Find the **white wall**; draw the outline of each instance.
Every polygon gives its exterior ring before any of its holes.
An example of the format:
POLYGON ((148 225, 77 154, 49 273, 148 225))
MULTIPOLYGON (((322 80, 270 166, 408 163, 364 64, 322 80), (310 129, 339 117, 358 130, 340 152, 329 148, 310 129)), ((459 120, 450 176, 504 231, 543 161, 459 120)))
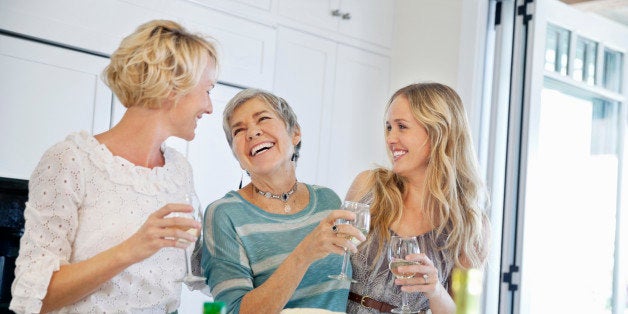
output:
POLYGON ((408 84, 423 81, 432 81, 449 85, 459 93, 466 107, 476 147, 478 146, 481 119, 480 112, 483 79, 484 55, 488 1, 478 0, 396 0, 394 33, 391 57, 391 93, 408 84))
POLYGON ((396 4, 392 54, 391 59, 391 92, 410 83, 425 81, 435 81, 455 87, 458 81, 458 58, 460 46, 460 35, 462 0, 397 0, 396 4))

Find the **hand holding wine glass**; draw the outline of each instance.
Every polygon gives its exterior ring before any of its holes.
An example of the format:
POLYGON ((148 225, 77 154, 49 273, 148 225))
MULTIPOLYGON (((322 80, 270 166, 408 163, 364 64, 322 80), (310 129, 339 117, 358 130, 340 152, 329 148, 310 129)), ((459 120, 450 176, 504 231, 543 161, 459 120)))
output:
MULTIPOLYGON (((358 229, 366 236, 370 227, 370 206, 366 204, 348 201, 343 202, 342 209, 354 212, 356 216, 356 220, 350 221, 339 219, 335 222, 334 228, 342 224, 349 224, 358 229)), ((356 281, 347 275, 346 272, 349 261, 350 254, 346 249, 343 258, 343 263, 341 269, 341 273, 337 275, 329 275, 330 278, 343 281, 356 282, 356 281)), ((351 241, 356 245, 360 243, 355 237, 351 237, 351 241)))
MULTIPOLYGON (((412 273, 402 272, 398 268, 402 266, 418 265, 418 261, 405 260, 407 255, 420 253, 418 242, 416 237, 404 237, 393 235, 391 237, 387 252, 388 252, 389 268, 396 278, 405 278, 405 279, 414 277, 417 274, 413 272, 412 273)), ((402 305, 400 308, 396 308, 391 311, 394 313, 418 313, 418 311, 412 309, 408 304, 408 299, 407 292, 402 292, 402 305)))

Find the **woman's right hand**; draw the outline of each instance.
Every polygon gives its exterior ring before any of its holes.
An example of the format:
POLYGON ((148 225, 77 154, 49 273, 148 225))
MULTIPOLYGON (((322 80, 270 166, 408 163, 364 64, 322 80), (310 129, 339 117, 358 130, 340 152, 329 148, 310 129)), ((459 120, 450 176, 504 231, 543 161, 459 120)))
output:
POLYGON ((360 243, 366 240, 365 236, 356 228, 349 224, 336 224, 336 219, 355 220, 355 213, 345 210, 333 210, 327 217, 323 219, 315 229, 303 239, 294 251, 298 251, 300 256, 305 259, 310 263, 320 259, 324 258, 331 253, 342 255, 345 253, 345 249, 354 253, 357 252, 357 245, 350 241, 352 237, 358 239, 360 243), (333 229, 334 225, 336 226, 336 230, 333 229))
POLYGON ((171 217, 171 213, 192 213, 192 207, 187 204, 170 203, 151 214, 136 233, 122 243, 127 258, 130 258, 132 263, 141 261, 151 256, 161 249, 167 247, 172 247, 185 248, 197 240, 196 236, 186 231, 192 228, 200 230, 201 224, 190 218, 180 217, 171 217))

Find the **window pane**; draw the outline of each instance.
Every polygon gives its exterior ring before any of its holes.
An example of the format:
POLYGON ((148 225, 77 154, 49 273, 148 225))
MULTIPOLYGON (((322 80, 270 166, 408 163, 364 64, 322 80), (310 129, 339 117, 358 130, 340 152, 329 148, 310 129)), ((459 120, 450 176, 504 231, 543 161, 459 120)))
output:
POLYGON ((603 85, 605 88, 614 92, 620 92, 621 80, 622 58, 622 53, 608 49, 605 49, 604 54, 604 66, 603 85))
POLYGON ((522 274, 522 293, 527 294, 526 313, 611 313, 612 298, 616 226, 619 161, 619 104, 601 99, 578 97, 565 88, 559 90, 544 88, 541 97, 540 116, 537 130, 530 130, 538 140, 530 143, 530 154, 526 187, 522 274), (547 283, 556 281, 557 285, 547 283))
POLYGON ((573 76, 575 80, 584 82, 590 85, 595 85, 595 80, 597 49, 597 43, 588 39, 578 38, 576 44, 576 50, 574 64, 574 71, 573 76))
POLYGON ((567 71, 569 48, 569 37, 570 33, 568 30, 549 24, 548 24, 546 41, 545 60, 545 68, 546 70, 559 73, 563 75, 567 75, 567 71))

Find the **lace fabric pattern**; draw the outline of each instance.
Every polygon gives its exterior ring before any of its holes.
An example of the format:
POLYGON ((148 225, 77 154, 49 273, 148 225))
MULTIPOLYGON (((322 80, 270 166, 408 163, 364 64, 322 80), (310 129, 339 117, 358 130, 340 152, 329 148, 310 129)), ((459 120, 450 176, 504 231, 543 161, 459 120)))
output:
MULTIPOLYGON (((401 286, 394 284, 395 278, 389 270, 387 257, 385 248, 378 257, 378 239, 377 234, 373 233, 368 236, 367 241, 360 246, 357 253, 351 255, 351 259, 353 271, 353 278, 358 282, 351 284, 350 291, 363 296, 368 296, 376 300, 396 306, 401 306, 401 286)), ((439 281, 447 290, 449 285, 448 281, 454 264, 447 251, 440 249, 446 241, 446 235, 436 236, 435 230, 417 236, 421 252, 428 256, 438 270, 439 281)), ((408 302, 412 307, 421 310, 429 310, 429 300, 421 293, 409 294, 408 302)), ((381 313, 377 310, 365 307, 353 301, 348 301, 347 312, 360 314, 381 313)), ((372 195, 367 194, 360 202, 372 203, 372 195)), ((389 229, 390 235, 396 235, 393 231, 389 229)))
MULTIPOLYGON (((168 147, 162 148, 166 162, 164 166, 151 169, 137 166, 120 157, 113 156, 109 150, 85 131, 69 135, 66 140, 50 148, 44 155, 32 175, 29 184, 29 198, 25 211, 25 233, 21 240, 19 257, 16 262, 16 277, 12 287, 13 300, 10 308, 19 313, 38 313, 52 275, 60 266, 85 260, 120 243, 136 232, 149 215, 167 203, 176 201, 192 184, 191 167, 183 155, 168 147)), ((185 274, 184 257, 181 250, 176 248, 165 248, 143 261, 129 267, 78 302, 61 309, 57 313, 77 313, 100 312, 114 313, 171 312, 178 308, 181 284, 174 281, 185 274)))

